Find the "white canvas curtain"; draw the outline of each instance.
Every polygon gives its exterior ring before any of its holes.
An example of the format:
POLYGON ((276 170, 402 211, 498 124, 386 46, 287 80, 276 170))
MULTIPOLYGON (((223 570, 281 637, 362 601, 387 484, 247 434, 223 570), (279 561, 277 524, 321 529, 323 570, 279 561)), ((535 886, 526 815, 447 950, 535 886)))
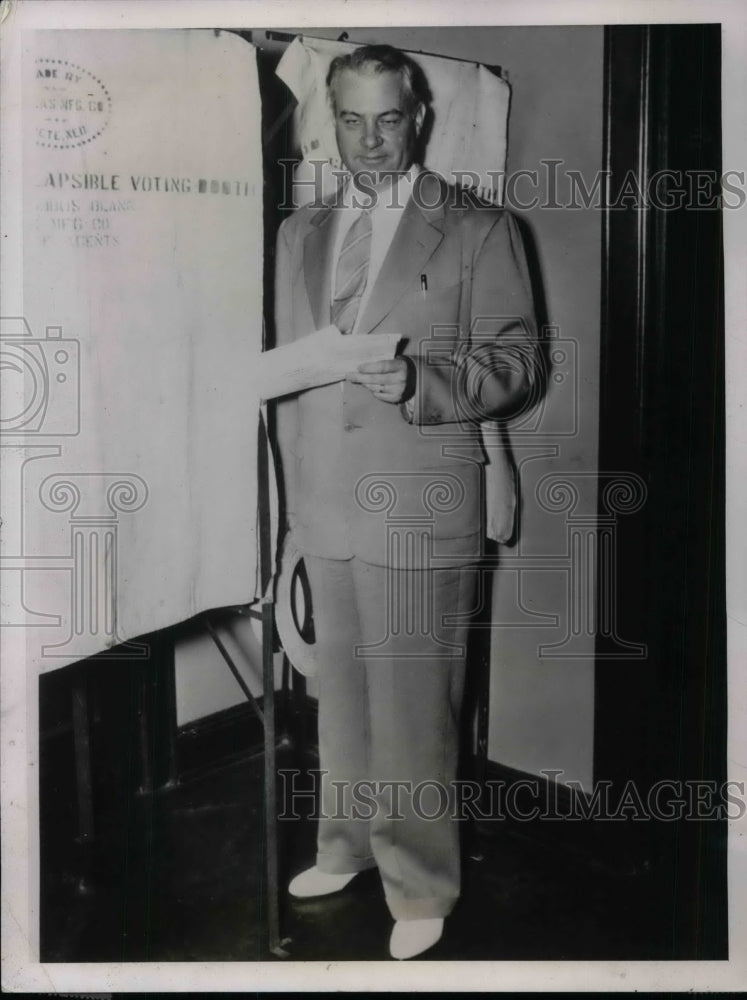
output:
POLYGON ((247 390, 247 375, 262 347, 262 190, 260 108, 254 48, 236 35, 206 31, 68 31, 37 31, 26 36, 23 66, 24 181, 24 316, 3 319, 3 357, 11 359, 11 386, 22 381, 26 401, 3 421, 5 496, 11 498, 4 531, 5 624, 27 624, 29 658, 43 671, 189 617, 206 608, 246 602, 257 597, 257 457, 258 399, 247 390))

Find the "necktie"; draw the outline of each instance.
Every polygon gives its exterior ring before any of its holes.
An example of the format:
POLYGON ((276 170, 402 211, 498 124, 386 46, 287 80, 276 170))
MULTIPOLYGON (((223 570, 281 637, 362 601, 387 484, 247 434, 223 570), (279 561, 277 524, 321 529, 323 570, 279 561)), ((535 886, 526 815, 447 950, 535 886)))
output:
POLYGON ((372 226, 370 212, 364 210, 358 218, 350 227, 344 239, 337 264, 335 292, 331 308, 331 320, 343 334, 350 334, 354 327, 361 299, 366 286, 370 258, 372 226))

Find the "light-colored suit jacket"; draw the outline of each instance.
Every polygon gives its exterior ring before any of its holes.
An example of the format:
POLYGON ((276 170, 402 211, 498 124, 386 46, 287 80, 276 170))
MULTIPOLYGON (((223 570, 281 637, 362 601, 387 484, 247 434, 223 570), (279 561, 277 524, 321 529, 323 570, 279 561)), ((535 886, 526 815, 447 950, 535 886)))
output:
MULTIPOLYGON (((469 561, 480 556, 485 521, 483 467, 486 458, 479 421, 510 415, 522 406, 538 373, 537 339, 531 290, 523 247, 516 222, 507 211, 483 204, 429 172, 422 172, 405 209, 355 335, 401 334, 401 353, 412 359, 417 382, 410 409, 378 400, 364 387, 347 382, 308 390, 279 401, 277 427, 286 505, 297 545, 305 553, 331 558, 359 557, 380 566, 392 563, 394 548, 407 550, 407 568, 423 568, 438 556, 469 561)), ((281 225, 277 239, 275 305, 277 346, 285 344, 329 324, 336 212, 328 203, 299 209, 281 225)), ((514 482, 507 457, 503 452, 489 456, 496 472, 514 482)))

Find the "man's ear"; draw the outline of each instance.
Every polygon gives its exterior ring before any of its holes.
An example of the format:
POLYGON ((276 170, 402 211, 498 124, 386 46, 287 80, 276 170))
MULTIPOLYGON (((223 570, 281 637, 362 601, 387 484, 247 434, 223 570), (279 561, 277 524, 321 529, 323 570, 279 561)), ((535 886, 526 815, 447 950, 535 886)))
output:
POLYGON ((414 118, 416 136, 419 136, 424 122, 426 109, 424 104, 420 103, 415 113, 414 118))

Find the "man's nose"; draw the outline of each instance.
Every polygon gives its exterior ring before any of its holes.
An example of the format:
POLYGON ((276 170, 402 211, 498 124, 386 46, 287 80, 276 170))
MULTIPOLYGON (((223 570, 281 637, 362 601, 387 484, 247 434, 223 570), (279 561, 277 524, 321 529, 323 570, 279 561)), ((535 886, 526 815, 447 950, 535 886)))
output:
POLYGON ((372 123, 364 126, 364 132, 362 138, 362 143, 366 149, 372 149, 381 144, 382 139, 377 123, 372 123))

